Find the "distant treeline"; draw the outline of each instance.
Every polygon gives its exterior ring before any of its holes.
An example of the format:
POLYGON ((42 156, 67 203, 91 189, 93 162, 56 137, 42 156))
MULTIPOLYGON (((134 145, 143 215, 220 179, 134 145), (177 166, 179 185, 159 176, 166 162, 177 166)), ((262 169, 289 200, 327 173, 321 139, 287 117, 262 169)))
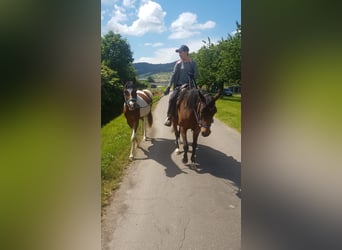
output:
POLYGON ((133 64, 134 67, 136 71, 136 74, 139 75, 154 74, 162 72, 172 72, 176 61, 175 62, 162 64, 152 64, 144 62, 136 63, 133 64))

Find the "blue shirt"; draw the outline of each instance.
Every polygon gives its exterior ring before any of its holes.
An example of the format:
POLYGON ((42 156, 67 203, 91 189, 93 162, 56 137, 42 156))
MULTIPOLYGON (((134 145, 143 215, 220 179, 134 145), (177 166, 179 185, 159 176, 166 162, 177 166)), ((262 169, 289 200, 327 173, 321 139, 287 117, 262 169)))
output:
POLYGON ((189 73, 191 73, 193 74, 195 79, 196 79, 198 74, 197 67, 196 63, 195 62, 191 60, 190 62, 182 62, 181 60, 177 62, 176 61, 168 86, 169 88, 173 83, 173 87, 175 88, 184 84, 185 83, 189 83, 189 73))

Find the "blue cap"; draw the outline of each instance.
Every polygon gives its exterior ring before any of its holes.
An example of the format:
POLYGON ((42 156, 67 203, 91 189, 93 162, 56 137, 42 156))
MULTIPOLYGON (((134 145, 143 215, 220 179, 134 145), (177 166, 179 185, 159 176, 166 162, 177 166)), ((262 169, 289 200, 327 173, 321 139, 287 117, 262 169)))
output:
POLYGON ((181 47, 175 51, 178 52, 183 52, 181 51, 189 52, 189 48, 185 45, 181 45, 181 47))

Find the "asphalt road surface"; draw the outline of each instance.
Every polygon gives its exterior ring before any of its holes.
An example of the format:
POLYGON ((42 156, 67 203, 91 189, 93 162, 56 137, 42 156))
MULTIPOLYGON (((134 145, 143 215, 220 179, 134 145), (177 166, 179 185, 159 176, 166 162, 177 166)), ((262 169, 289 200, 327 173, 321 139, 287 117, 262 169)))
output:
MULTIPOLYGON (((192 170, 189 166, 182 163, 182 154, 175 154, 174 134, 170 128, 163 125, 166 115, 168 96, 162 98, 157 105, 153 113, 154 124, 147 132, 148 140, 145 142, 141 142, 135 153, 136 158, 130 165, 120 187, 112 197, 111 204, 104 209, 102 219, 102 250, 125 249, 129 250, 142 249, 234 249, 240 249, 241 231, 241 199, 239 191, 240 183, 241 151, 241 138, 240 134, 216 119, 212 126, 212 132, 206 139, 200 135, 198 141, 197 161, 199 165, 197 170, 192 170)), ((188 142, 192 142, 192 132, 188 130, 188 142)), ((179 147, 182 152, 183 143, 179 147)))

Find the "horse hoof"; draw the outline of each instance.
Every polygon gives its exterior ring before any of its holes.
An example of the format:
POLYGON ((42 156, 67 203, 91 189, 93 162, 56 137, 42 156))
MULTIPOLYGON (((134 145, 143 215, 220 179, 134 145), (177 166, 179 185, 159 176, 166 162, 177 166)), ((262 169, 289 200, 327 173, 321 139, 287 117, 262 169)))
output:
POLYGON ((192 162, 190 165, 190 167, 192 170, 196 170, 197 168, 196 164, 194 163, 196 162, 192 162))
POLYGON ((182 161, 184 164, 188 162, 188 159, 187 158, 183 158, 182 161))
POLYGON ((133 155, 132 157, 131 155, 129 158, 130 161, 133 161, 134 159, 133 155))
POLYGON ((179 148, 176 148, 175 151, 176 154, 180 154, 180 152, 179 148))

